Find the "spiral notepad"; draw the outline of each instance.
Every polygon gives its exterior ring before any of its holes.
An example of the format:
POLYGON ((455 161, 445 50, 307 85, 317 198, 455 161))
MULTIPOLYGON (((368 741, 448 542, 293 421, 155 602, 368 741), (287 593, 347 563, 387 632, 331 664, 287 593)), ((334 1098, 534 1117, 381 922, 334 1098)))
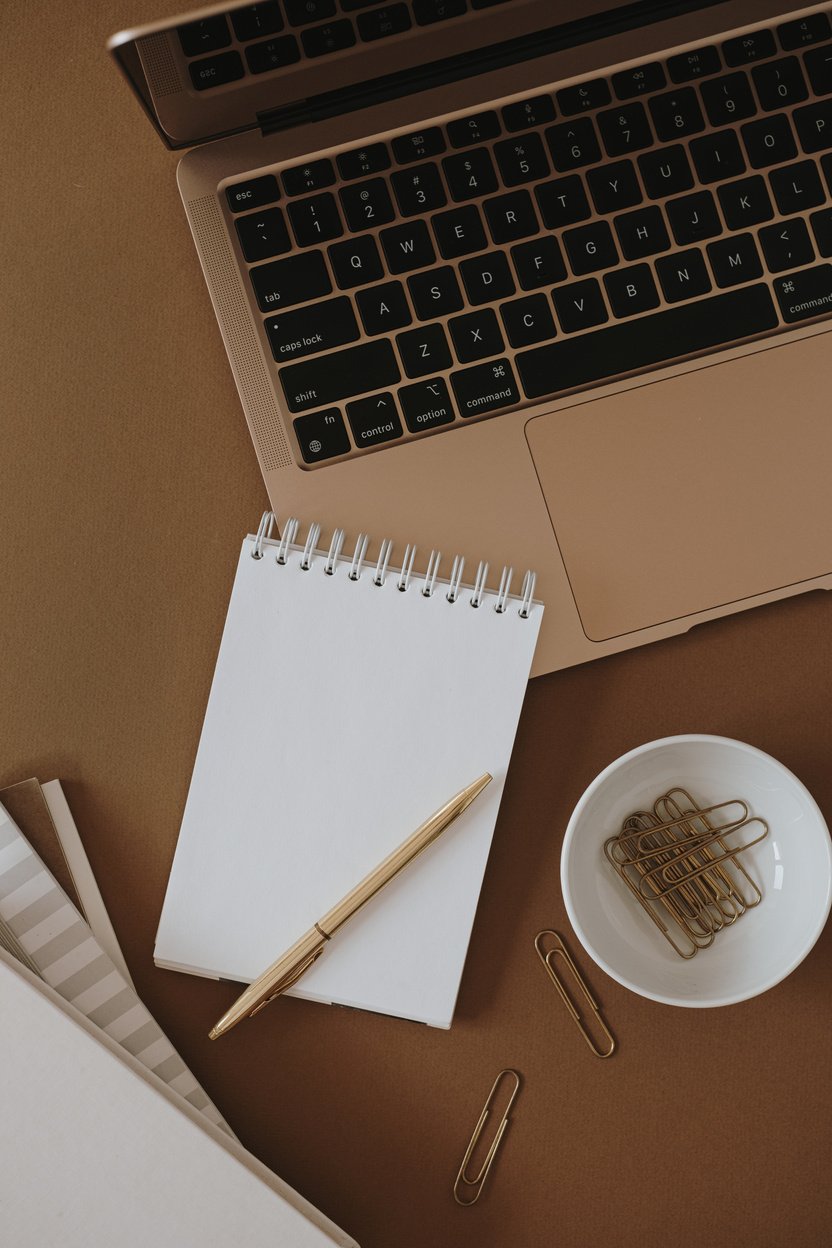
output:
POLYGON ((347 541, 342 529, 323 542, 317 524, 299 538, 297 521, 288 521, 279 540, 272 539, 274 517, 267 512, 257 533, 243 543, 156 943, 156 965, 248 983, 449 797, 486 770, 495 780, 460 821, 351 921, 291 994, 393 1014, 443 1027, 450 1025, 542 614, 530 572, 514 597, 510 568, 492 581, 483 562, 469 586, 461 557, 445 562, 436 551, 423 561, 409 545, 398 567, 386 540, 369 560, 366 536, 347 541))

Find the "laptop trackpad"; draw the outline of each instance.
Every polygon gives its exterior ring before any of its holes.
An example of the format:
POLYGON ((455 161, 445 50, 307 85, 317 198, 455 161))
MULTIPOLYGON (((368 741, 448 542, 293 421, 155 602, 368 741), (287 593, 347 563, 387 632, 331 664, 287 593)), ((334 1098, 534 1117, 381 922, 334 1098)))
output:
POLYGON ((533 418, 526 426, 527 437, 585 632, 591 640, 601 641, 821 576, 832 572, 832 338, 826 332, 809 339, 769 348, 738 359, 533 418))

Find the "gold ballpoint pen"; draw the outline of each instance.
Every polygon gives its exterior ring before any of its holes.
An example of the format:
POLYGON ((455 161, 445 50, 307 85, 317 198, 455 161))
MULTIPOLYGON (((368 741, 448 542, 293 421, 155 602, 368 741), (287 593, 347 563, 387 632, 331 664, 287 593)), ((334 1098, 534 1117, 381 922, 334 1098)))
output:
POLYGON ((285 953, 267 968, 240 996, 210 1031, 210 1038, 215 1039, 223 1035, 244 1018, 253 1016, 298 981, 322 953, 327 943, 338 929, 437 838, 475 799, 493 778, 489 773, 485 773, 453 797, 438 810, 320 919, 285 953))

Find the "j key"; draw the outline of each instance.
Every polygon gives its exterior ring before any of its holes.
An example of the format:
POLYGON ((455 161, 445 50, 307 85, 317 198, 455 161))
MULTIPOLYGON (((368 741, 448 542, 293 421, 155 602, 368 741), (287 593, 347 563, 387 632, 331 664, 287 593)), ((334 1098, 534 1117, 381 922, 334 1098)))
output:
POLYGON ((279 374, 289 410, 297 412, 328 405, 370 391, 386 388, 397 383, 401 375, 391 343, 386 339, 379 339, 310 360, 295 363, 281 369, 279 374))
POLYGON ((804 57, 805 66, 813 92, 817 95, 825 95, 832 92, 832 46, 811 49, 804 57))
POLYGON ((690 150, 699 179, 702 183, 707 184, 741 175, 746 169, 745 159, 736 134, 731 130, 724 130, 694 139, 690 145, 690 150))
POLYGON ((609 319, 607 310, 600 287, 596 279, 592 278, 583 281, 558 287, 551 293, 559 322, 565 333, 573 333, 602 324, 609 319))
POLYGON ((348 453, 351 449, 349 440, 340 411, 335 407, 326 410, 299 417, 293 422, 301 453, 305 462, 316 463, 340 455, 348 453))
POLYGON ((566 176, 535 187, 535 192, 544 223, 549 229, 557 229, 585 220, 592 215, 591 210, 582 181, 579 175, 566 176))
POLYGON ((828 16, 824 13, 817 13, 808 17, 785 23, 777 28, 777 33, 784 51, 792 51, 807 45, 824 41, 832 37, 832 27, 828 16))
POLYGON ((410 223, 393 227, 382 231, 379 237, 387 260, 388 267, 391 273, 401 273, 435 264, 436 256, 427 226, 423 221, 415 221, 410 223))
POLYGON ((448 122, 446 126, 447 134, 453 148, 462 148, 477 143, 481 143, 499 136, 501 129, 499 119, 495 111, 492 110, 448 122))
POLYGON ((418 25, 425 26, 460 16, 466 12, 466 0, 413 0, 413 11, 418 25))
POLYGON ((245 50, 246 59, 250 72, 255 75, 272 71, 300 61, 301 54, 297 39, 292 35, 287 35, 250 45, 245 50))
POLYGON ((556 329, 549 302, 544 294, 536 294, 501 305, 500 312, 511 347, 518 348, 526 347, 556 337, 556 329))
POLYGON ((412 24, 407 6, 403 3, 385 5, 368 13, 360 14, 357 20, 358 30, 361 39, 366 42, 371 42, 409 30, 412 24))
POLYGON ((667 215, 676 242, 682 246, 712 238, 722 233, 722 225, 712 195, 709 191, 703 191, 669 202, 666 206, 667 215))
POLYGON ((808 107, 798 109, 794 112, 793 117, 801 145, 805 152, 812 153, 832 148, 832 98, 819 103, 808 107))
POLYGON ((632 207, 641 202, 642 196, 640 185, 632 161, 624 160, 603 165, 586 173, 587 182, 598 213, 606 214, 632 207))
POLYGON ((563 234, 563 242, 567 252, 573 272, 578 276, 610 267, 618 262, 618 254, 610 227, 606 221, 599 221, 567 231, 563 234))
POLYGON ((656 271, 666 300, 671 303, 692 298, 707 293, 711 290, 711 283, 702 253, 697 249, 692 249, 660 258, 656 262, 656 271))
POLYGON ((712 126, 719 127, 753 116, 757 110, 749 79, 745 73, 738 72, 703 83, 701 91, 707 114, 712 126))
POLYGON ((777 317, 769 290, 764 284, 757 284, 613 325, 592 333, 530 349, 515 358, 526 397, 533 399, 600 381, 606 378, 659 364, 685 354, 711 349, 777 327, 777 317))
POLYGON ((243 254, 248 262, 263 260, 283 253, 291 249, 291 243, 281 209, 276 206, 265 211, 236 219, 235 224, 243 254))
POLYGON ((190 75, 194 88, 199 91, 208 89, 243 78, 245 72, 240 55, 235 51, 230 51, 189 63, 190 75))
POLYGON ((347 18, 326 24, 306 29, 300 34, 305 53, 311 59, 332 53, 353 46, 356 41, 356 35, 351 22, 347 18))
POLYGON ((771 171, 769 178, 779 211, 785 216, 817 206, 824 202, 825 194, 817 168, 813 161, 808 160, 771 171))
POLYGON ((754 67, 752 75, 761 106, 765 111, 771 111, 804 101, 808 96, 808 92, 798 59, 792 56, 754 67))
POLYGON ((507 259, 501 251, 476 257, 462 262, 460 266, 460 272, 469 302, 474 305, 506 298, 515 293, 515 286, 507 259))
POLYGON ((406 216, 429 212, 444 207, 448 202, 438 169, 433 163, 427 163, 396 172, 391 177, 392 185, 401 213, 406 216))
POLYGON ((718 72, 722 68, 719 53, 715 46, 710 45, 670 57, 667 63, 668 73, 673 83, 677 84, 705 77, 718 72))
POLYGON ((529 128, 547 124, 555 119, 555 108, 551 97, 547 95, 541 95, 530 99, 513 103, 505 106, 502 111, 503 123, 507 132, 519 132, 529 128))
POLYGON ((558 242, 554 237, 546 236, 512 248, 511 254, 519 284, 523 290, 533 290, 543 286, 549 286, 566 279, 567 272, 558 242))
POLYGON ((573 116, 590 109, 596 109, 608 105, 611 101, 610 87, 605 79, 595 79, 564 88, 557 92, 557 101, 562 115, 566 117, 573 116))
POLYGON ((663 143, 700 132, 705 128, 705 122, 701 112, 694 88, 684 87, 676 91, 650 98, 649 105, 658 137, 663 143))
POLYGON ((360 334, 350 301, 347 297, 342 296, 322 303, 311 304, 299 309, 278 314, 266 320, 265 327, 274 358, 280 363, 341 346, 358 339, 360 334))
POLYGON ((277 0, 264 0, 264 2, 254 4, 232 11, 230 15, 237 39, 242 42, 262 37, 279 32, 283 27, 283 20, 277 0))
POLYGON ((613 74, 612 83, 616 97, 620 100, 627 100, 636 96, 661 89, 667 85, 664 71, 660 62, 653 62, 613 74))
POLYGON ((657 207, 649 207, 624 214, 616 218, 614 222, 623 254, 627 260, 637 260, 667 250, 670 246, 670 240, 663 216, 657 207))
POLYGON ((440 253, 444 259, 451 259, 485 249, 487 242, 481 220, 475 206, 468 206, 437 214, 431 218, 432 225, 440 253))
POLYGON ((777 279, 774 283, 774 288, 784 319, 790 323, 829 313, 832 309, 832 265, 826 263, 777 279))
POLYGON ((546 177, 550 171, 549 164, 541 138, 536 133, 500 142, 495 145, 494 152, 503 182, 506 187, 512 187, 546 177))
POLYGON ((396 340, 406 374, 410 378, 420 377, 432 373, 445 370, 453 364, 445 333, 441 325, 433 324, 423 326, 399 335, 396 340))
POLYGON ((530 195, 527 191, 521 190, 484 202, 483 207, 490 232, 495 243, 502 244, 515 241, 537 233, 539 228, 537 218, 530 195))
POLYGON ((814 213, 810 216, 810 221, 815 238, 817 249, 820 255, 824 257, 832 256, 832 209, 827 208, 821 211, 814 213))
POLYGON ((522 401, 511 365, 507 359, 500 359, 456 372, 451 375, 451 381, 459 411, 463 419, 518 404, 522 401))
POLYGON ((356 295, 356 300, 363 325, 367 334, 374 335, 406 327, 413 321, 402 284, 398 282, 389 282, 384 284, 359 291, 356 295))
POLYGON ((298 255, 294 255, 256 267, 249 272, 260 309, 266 312, 319 298, 330 293, 332 289, 330 278, 321 252, 317 251, 298 255))
POLYGON ((459 363, 471 363, 500 353, 504 348, 504 342, 496 316, 491 307, 450 320, 449 327, 459 363))
POLYGON ((757 169, 792 159, 798 154, 791 126, 787 117, 783 114, 778 114, 760 121, 749 123, 740 129, 751 167, 757 169))
POLYGON ((387 146, 383 143, 375 143, 359 149, 355 149, 340 154, 337 158, 338 169, 341 176, 345 181, 350 181, 383 171, 390 167, 391 160, 387 146))
POLYGON ((347 415, 357 447, 372 446, 396 439, 402 435, 402 427, 393 395, 389 391, 359 399, 347 404, 347 415))
POLYGON ((789 221, 778 223, 760 230, 759 239, 768 268, 772 272, 777 272, 811 263, 815 259, 814 252, 806 224, 801 218, 795 218, 789 221))
POLYGON ((329 191, 319 195, 289 203, 288 212, 295 237, 299 246, 308 246, 339 237, 343 234, 343 227, 334 196, 329 191))
POLYGON ((693 177, 685 148, 680 144, 645 153, 638 158, 638 162, 646 192, 649 198, 658 199, 683 192, 693 187, 693 177))
POLYGON ((619 319, 649 310, 659 305, 660 301, 650 267, 646 264, 640 264, 628 268, 616 270, 605 275, 604 281, 613 315, 619 319))
POLYGON ((437 126, 428 129, 397 137, 392 144, 394 157, 400 164, 406 164, 425 159, 437 155, 445 150, 445 141, 442 131, 437 126))
POLYGON ((264 176, 235 184, 226 188, 226 197, 230 210, 235 213, 263 206, 274 202, 280 198, 280 193, 276 179, 273 174, 264 176))
POLYGON ((414 433, 453 422, 455 414, 445 380, 438 377, 402 387, 398 392, 398 396, 408 429, 414 433))
POLYGON ((638 102, 634 102, 598 115, 598 123, 605 149, 608 155, 612 157, 622 156, 652 145, 653 139, 650 127, 643 105, 638 102))
POLYGON ((190 23, 178 28, 177 32, 184 55, 191 57, 228 47, 231 42, 231 36, 225 16, 220 15, 190 23))
POLYGON ((412 301, 419 320, 430 320, 462 310, 463 299, 454 267, 447 266, 414 275, 407 279, 412 301))
POLYGON ((545 132, 555 169, 560 172, 566 172, 585 165, 595 163, 602 158, 592 121, 587 117, 550 127, 545 132))
POLYGON ((764 179, 760 174, 718 187, 718 195, 727 227, 732 230, 742 229, 771 220, 774 214, 764 179))
POLYGON ((284 170, 282 174, 284 189, 288 196, 304 195, 308 192, 320 190, 332 185, 335 181, 335 172, 331 161, 327 159, 320 159, 309 163, 284 170))
POLYGON ((348 226, 352 232, 357 232, 390 222, 394 219, 395 213, 384 178, 374 178, 364 182, 341 188, 340 196, 348 226))
POLYGON ((293 26, 299 26, 335 16, 336 8, 335 0, 285 0, 285 5, 288 21, 293 26))
POLYGON ((727 65, 732 67, 757 61, 775 55, 777 51, 776 43, 772 32, 768 30, 761 30, 726 41, 722 46, 723 53, 727 65))
POLYGON ((379 280, 383 275, 383 268, 375 240, 370 236, 365 236, 332 245, 328 252, 338 288, 348 289, 379 280))
POLYGON ((498 184, 490 154, 486 148, 479 148, 466 153, 447 157, 442 163, 452 199, 458 203, 492 193, 497 190, 498 184))
POLYGON ((707 251, 711 267, 717 286, 721 288, 727 288, 762 276, 763 270, 753 234, 746 233, 717 241, 708 245, 707 251))

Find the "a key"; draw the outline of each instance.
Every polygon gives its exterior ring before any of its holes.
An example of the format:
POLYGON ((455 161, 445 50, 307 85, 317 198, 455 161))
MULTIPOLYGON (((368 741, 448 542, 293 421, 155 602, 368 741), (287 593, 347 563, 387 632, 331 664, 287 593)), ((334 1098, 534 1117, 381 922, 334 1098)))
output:
POLYGON ((658 138, 665 143, 701 132, 705 127, 705 122, 693 87, 683 87, 677 90, 653 97, 648 102, 658 138))
POLYGON ((523 290, 533 290, 543 286, 549 286, 564 280, 568 274, 558 242, 553 236, 545 236, 515 247, 510 252, 519 284, 523 290))
POLYGON ((496 143, 494 153, 503 183, 509 188, 546 177, 550 173, 549 162, 541 138, 537 133, 496 143))
POLYGON ((407 272, 434 264, 436 256, 427 226, 424 221, 419 220, 382 230, 379 237, 385 254, 390 272, 395 274, 407 272))
POLYGON ((555 169, 559 172, 566 172, 585 165, 595 163, 602 158, 591 117, 578 117, 572 121, 549 127, 545 133, 555 169))
POLYGON ((358 448, 377 445, 390 441, 402 436, 403 431, 394 397, 389 391, 354 400, 346 405, 347 415, 355 443, 358 448))
POLYGON ((404 3, 386 4, 370 12, 360 14, 357 20, 359 36, 363 42, 373 42, 409 30, 412 24, 408 7, 404 3))
POLYGON ((415 274, 408 279, 408 286, 415 311, 419 320, 430 320, 459 311, 463 306, 463 300, 455 270, 449 266, 415 274))
POLYGON ((826 208, 810 215, 810 222, 819 254, 824 257, 832 256, 832 209, 826 208))
POLYGON ((771 220, 774 214, 764 179, 760 174, 718 187, 718 194, 723 214, 728 228, 732 230, 742 229, 771 220))
POLYGON ((483 209, 493 241, 497 244, 513 242, 537 233, 539 228, 537 217, 530 195, 527 191, 521 190, 484 202, 483 209))
POLYGON ((438 168, 431 162, 395 172, 390 179, 402 215, 407 216, 427 213, 446 206, 447 199, 438 168))
POLYGON ((255 262, 279 255, 291 249, 291 243, 281 209, 275 206, 263 212, 236 218, 235 224, 241 248, 247 262, 255 262))
POLYGON ((380 142, 342 153, 337 158, 337 166, 342 179, 346 181, 351 181, 384 171, 389 168, 391 161, 390 154, 386 144, 380 142))
POLYGON ((825 196, 819 173, 814 161, 806 160, 774 170, 769 175, 769 179, 779 211, 786 216, 820 205, 824 202, 825 196))
POLYGON ((410 378, 414 378, 451 368, 452 360, 446 336, 443 327, 437 323, 423 326, 398 335, 396 341, 406 375, 410 378))
POLYGON ((741 133, 751 167, 757 169, 791 160, 798 154, 790 122, 785 114, 777 114, 741 127, 741 133))
POLYGON ((624 257, 628 260, 637 260, 667 250, 671 245, 664 219, 658 207, 652 206, 624 214, 616 218, 614 223, 624 257))
POLYGON ((268 312, 328 295, 333 290, 322 252, 314 251, 267 263, 250 270, 250 275, 259 306, 262 311, 268 312))
POLYGON ((560 89, 557 93, 557 99, 561 114, 565 117, 573 116, 585 111, 604 107, 611 102, 610 87, 605 79, 596 79, 583 82, 560 89))
POLYGON ((283 21, 278 0, 262 0, 262 2, 253 4, 231 11, 230 16, 236 37, 241 43, 277 33, 283 28, 283 21))
POLYGON ((332 404, 369 391, 384 389, 399 382, 401 374, 392 345, 386 338, 350 347, 334 353, 291 364, 279 370, 279 376, 289 410, 297 412, 332 404))
POLYGON ((515 293, 515 285, 506 256, 501 252, 492 252, 463 261, 460 265, 460 273, 470 304, 475 306, 487 302, 491 302, 508 297, 515 293))
POLYGON ((243 78, 245 72, 241 57, 237 51, 226 51, 210 57, 191 62, 188 66, 192 83, 198 92, 243 78))
POLYGON ((727 288, 751 280, 755 280, 762 276, 763 270, 753 234, 746 233, 719 240, 708 245, 707 249, 709 261, 717 286, 721 288, 727 288))
POLYGON ((519 132, 529 128, 540 126, 553 121, 555 117, 555 109, 551 96, 542 95, 533 98, 508 104, 502 109, 502 118, 505 129, 509 132, 519 132))
POLYGON ((339 237, 343 234, 343 227, 334 196, 329 191, 319 195, 290 202, 287 209, 295 237, 299 246, 310 246, 339 237))
POLYGON ((702 78, 719 72, 722 67, 718 49, 712 45, 699 48, 675 55, 667 60, 667 69, 672 82, 678 84, 702 78))
POLYGON ((403 328, 411 323, 412 318, 409 306, 401 282, 390 282, 358 291, 355 298, 365 330, 368 335, 375 335, 403 328))
POLYGON ((465 153, 447 157, 442 162, 451 197, 456 203, 490 194, 497 190, 498 184, 497 179, 488 149, 478 148, 465 153))
POLYGON ((712 126, 719 127, 753 116, 758 111, 747 75, 741 71, 704 82, 700 89, 708 117, 712 126))
POLYGON ((722 233, 722 225, 711 192, 702 191, 669 202, 665 206, 669 222, 676 242, 682 246, 712 238, 722 233))
POLYGON ((490 110, 485 112, 450 121, 446 125, 447 134, 452 147, 457 149, 466 147, 498 137, 501 132, 500 122, 496 112, 490 110))
POLYGON ((183 25, 177 28, 178 37, 184 54, 189 57, 198 56, 227 47, 231 44, 231 36, 225 16, 219 15, 183 25))
POLYGON ((282 176, 283 184, 287 196, 297 196, 324 189, 335 183, 335 171, 330 160, 325 158, 283 170, 282 176))
POLYGON ((501 305, 500 313, 509 342, 513 348, 526 347, 555 337, 556 329, 549 302, 544 294, 534 294, 501 305))
POLYGON ((583 221, 592 215, 590 206, 580 175, 574 174, 539 185, 534 189, 544 223, 548 229, 557 229, 583 221))
POLYGON ((642 196, 640 185, 632 162, 628 160, 609 163, 588 171, 586 177, 588 186, 597 210, 600 214, 608 214, 634 206, 641 202, 642 196))
POLYGON ((301 35, 301 39, 305 53, 311 59, 330 54, 353 46, 357 40, 352 23, 346 18, 323 25, 304 29, 301 35))
POLYGON ((791 51, 832 38, 832 28, 829 17, 824 13, 816 13, 807 17, 785 23, 777 28, 777 32, 783 51, 791 51))
POLYGON ((563 232, 563 241, 573 273, 578 276, 610 267, 618 262, 618 254, 609 224, 605 221, 598 221, 563 232))
POLYGON ((449 327, 457 357, 460 363, 471 363, 500 353, 505 348, 498 321, 494 312, 490 307, 449 320, 449 327))
POLYGON ((455 413, 445 381, 441 376, 404 386, 398 392, 398 398, 408 429, 415 433, 452 423, 455 418, 455 413))
POLYGON ((659 297, 650 267, 646 264, 641 264, 613 271, 605 275, 604 282, 613 315, 619 319, 649 310, 659 305, 659 297))
POLYGON ((658 199, 683 193, 693 187, 693 176, 685 149, 680 143, 645 153, 638 157, 638 162, 646 192, 650 199, 658 199))
POLYGON ((517 404, 522 401, 511 365, 507 359, 500 359, 477 365, 451 374, 451 382, 460 414, 464 419, 517 404))
POLYGON ((792 56, 753 67, 752 76, 761 106, 765 111, 772 111, 807 100, 808 92, 798 58, 792 56))
POLYGON ((768 30, 761 30, 728 40, 722 46, 723 54, 727 65, 733 67, 758 61, 776 54, 777 48, 773 33, 768 30))
POLYGON ((812 89, 815 95, 822 96, 832 92, 832 45, 809 50, 803 59, 812 89))
POLYGON ((739 176, 746 171, 745 159, 736 134, 731 129, 705 135, 692 141, 690 145, 690 150, 699 179, 702 183, 707 184, 739 176))
POLYGON ((603 143, 608 156, 615 157, 626 155, 652 145, 653 138, 648 119, 643 106, 640 102, 633 102, 599 114, 597 120, 603 143))
POLYGON ((279 363, 335 348, 357 340, 361 336, 349 298, 342 296, 322 303, 309 304, 302 308, 278 314, 267 319, 265 325, 274 358, 279 363))
POLYGON ((793 118, 802 150, 807 153, 815 153, 832 147, 832 99, 828 99, 816 104, 795 110, 793 118))
POLYGON ((348 435, 339 408, 330 408, 326 410, 299 417, 293 421, 295 432, 304 462, 315 463, 348 453, 351 448, 348 435))
POLYGON ((394 156, 398 163, 407 164, 422 160, 442 153, 446 148, 445 140, 442 130, 438 127, 432 127, 425 130, 415 132, 395 138, 392 144, 394 156))
POLYGON ((247 65, 251 73, 255 75, 269 72, 295 63, 300 60, 301 54, 297 39, 291 34, 247 46, 245 52, 247 65))
POLYGON ((375 239, 370 236, 365 236, 335 244, 328 249, 330 259, 338 288, 349 289, 379 280, 383 275, 383 268, 375 239))
POLYGON ((760 230, 759 241, 768 267, 771 272, 779 272, 811 263, 815 258, 814 251, 806 224, 800 217, 787 221, 783 221, 760 230))
POLYGON ((275 175, 265 175, 260 177, 235 184, 226 188, 226 197, 230 210, 235 213, 260 207, 277 201, 281 196, 275 175))
POLYGON ((790 323, 797 322, 821 315, 828 315, 832 309, 832 264, 825 263, 775 280, 774 288, 784 320, 790 323))
POLYGON ((451 19, 463 15, 466 10, 466 0, 412 0, 414 16, 418 25, 424 26, 451 19))
POLYGON ((291 26, 300 26, 333 17, 336 12, 335 0, 284 0, 287 18, 291 26))
POLYGON ((440 254, 445 259, 452 259, 485 249, 487 242, 482 223, 476 206, 471 205, 436 214, 432 217, 431 221, 440 254))
POLYGON ((365 182, 355 183, 340 189, 340 196, 342 205, 349 229, 354 233, 388 223, 394 219, 395 213, 384 178, 373 178, 365 182))
POLYGON ((667 85, 663 66, 656 61, 615 73, 612 78, 612 85, 617 99, 624 101, 649 92, 660 90, 667 85))
POLYGON ((596 279, 590 278, 582 281, 557 287, 552 291, 552 298, 560 325, 565 333, 573 333, 599 325, 607 321, 609 317, 600 287, 596 279))
POLYGON ((656 270, 666 301, 672 303, 689 299, 710 292, 712 286, 704 258, 700 250, 693 248, 688 250, 659 258, 656 262, 656 270))

